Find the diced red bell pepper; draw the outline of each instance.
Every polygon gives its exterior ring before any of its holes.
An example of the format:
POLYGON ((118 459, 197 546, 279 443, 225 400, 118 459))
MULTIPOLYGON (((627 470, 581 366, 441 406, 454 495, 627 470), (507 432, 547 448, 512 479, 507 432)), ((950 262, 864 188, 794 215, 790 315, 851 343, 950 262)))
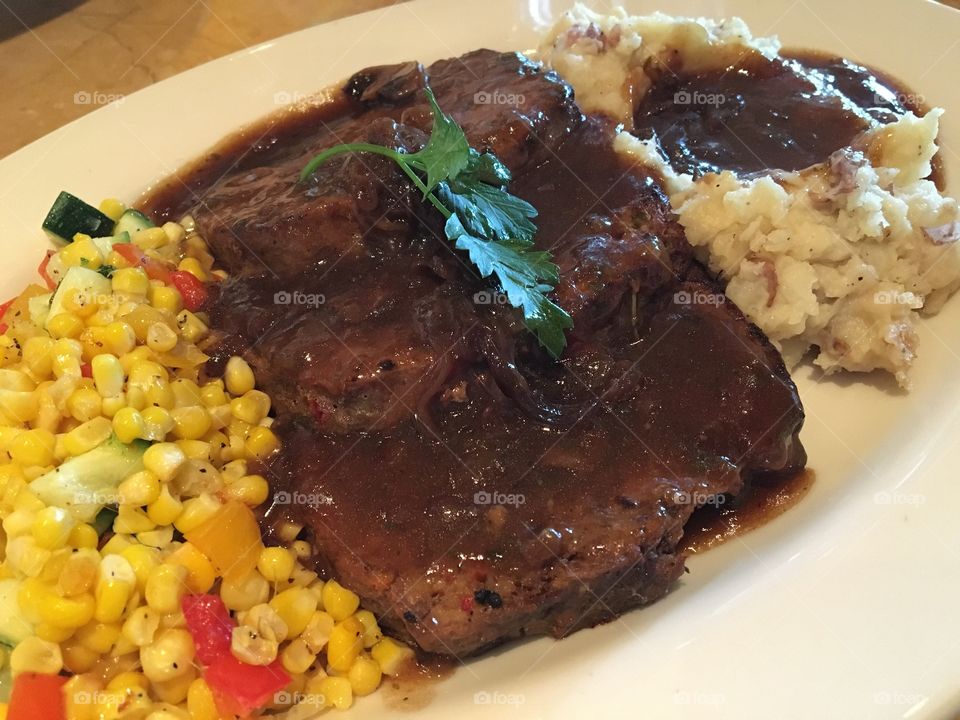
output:
POLYGON ((249 665, 238 660, 229 652, 204 669, 204 677, 214 695, 219 711, 224 714, 246 717, 253 711, 271 703, 276 695, 290 684, 291 678, 284 670, 279 659, 266 666, 249 665))
POLYGON ((192 312, 199 310, 207 300, 208 292, 205 284, 191 273, 184 271, 174 271, 170 273, 172 283, 181 294, 186 309, 192 312))
POLYGON ((231 637, 235 622, 219 596, 210 594, 187 595, 182 598, 181 604, 187 627, 194 641, 197 659, 207 666, 225 654, 230 654, 231 637))
POLYGON ((81 376, 85 378, 92 378, 92 365, 89 363, 83 363, 80 368, 81 370, 81 376))
POLYGON ((224 714, 245 717, 255 710, 267 705, 275 694, 288 686, 291 679, 278 660, 266 666, 257 666, 244 663, 235 658, 230 649, 232 632, 235 624, 219 595, 185 595, 181 604, 188 629, 194 641, 197 659, 205 666, 203 675, 215 697, 219 711, 224 714))
POLYGON ((51 259, 56 252, 53 250, 48 250, 44 258, 40 263, 38 267, 38 273, 45 283, 48 289, 53 290, 57 284, 49 275, 47 271, 47 268, 51 259))
POLYGON ((136 245, 132 243, 118 243, 113 246, 113 250, 127 261, 131 266, 143 268, 149 278, 162 281, 166 284, 171 284, 171 270, 167 265, 159 260, 149 257, 136 245))
POLYGON ((8 720, 66 720, 66 711, 63 687, 69 678, 60 676, 35 673, 20 673, 14 681, 7 713, 8 720))
POLYGON ((200 309, 209 296, 205 284, 189 272, 173 270, 161 261, 148 256, 137 246, 132 243, 118 243, 113 246, 113 250, 123 257, 130 265, 142 267, 151 279, 158 280, 175 287, 180 293, 184 302, 184 307, 191 311, 200 309))

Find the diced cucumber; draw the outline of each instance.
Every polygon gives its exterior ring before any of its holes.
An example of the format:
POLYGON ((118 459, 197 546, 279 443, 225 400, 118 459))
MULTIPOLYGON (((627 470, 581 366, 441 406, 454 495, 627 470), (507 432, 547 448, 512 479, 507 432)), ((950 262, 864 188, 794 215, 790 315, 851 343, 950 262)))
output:
POLYGON ((105 505, 115 504, 118 486, 128 476, 144 469, 142 457, 149 443, 139 440, 127 445, 112 435, 107 441, 81 455, 71 458, 53 470, 32 481, 29 486, 35 495, 45 503, 66 509, 80 522, 91 522, 105 505))
POLYGON ((63 303, 69 291, 74 290, 86 297, 99 296, 108 296, 112 290, 112 285, 110 280, 94 270, 79 266, 75 266, 68 269, 53 295, 50 304, 47 320, 63 312, 63 303))
POLYGON ((52 293, 48 293, 31 297, 28 301, 28 309, 31 322, 38 327, 45 327, 46 321, 49 315, 52 293))
POLYGON ((0 642, 12 648, 33 633, 34 627, 24 617, 18 602, 18 595, 21 584, 20 580, 14 578, 0 579, 0 642))
POLYGON ((55 239, 65 242, 72 242, 76 233, 83 233, 93 237, 113 235, 114 221, 94 207, 67 192, 63 191, 58 196, 42 224, 43 229, 55 239))
POLYGON ((148 228, 155 227, 155 224, 140 211, 133 209, 127 209, 121 216, 116 225, 114 232, 116 233, 127 232, 131 238, 141 231, 148 228))
POLYGON ((126 243, 130 242, 130 234, 126 231, 122 231, 114 234, 113 236, 92 238, 92 242, 94 243, 102 255, 106 257, 112 250, 113 245, 120 243, 126 243))

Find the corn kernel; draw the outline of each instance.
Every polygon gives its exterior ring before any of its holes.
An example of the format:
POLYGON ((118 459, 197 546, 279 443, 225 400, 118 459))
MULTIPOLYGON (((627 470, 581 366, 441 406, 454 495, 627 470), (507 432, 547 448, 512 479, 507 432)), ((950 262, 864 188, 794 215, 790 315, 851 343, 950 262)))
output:
POLYGON ((146 425, 146 433, 145 438, 156 441, 161 441, 174 429, 174 422, 168 410, 161 407, 147 407, 140 412, 146 425))
POLYGON ((78 456, 98 446, 107 440, 112 433, 112 423, 108 418, 98 417, 79 425, 64 436, 64 447, 70 456, 78 456))
POLYGON ((103 398, 101 407, 101 411, 104 417, 110 418, 112 420, 119 411, 128 406, 128 402, 124 392, 120 394, 103 398))
POLYGON ((107 684, 106 688, 107 690, 130 694, 138 690, 149 690, 149 682, 142 673, 130 671, 118 673, 107 684))
POLYGON ((120 625, 96 622, 86 625, 75 633, 74 638, 83 646, 99 655, 103 655, 109 652, 120 635, 120 625))
POLYGON ((241 625, 233 628, 231 638, 231 651, 234 657, 246 664, 262 666, 271 664, 277 657, 278 651, 278 642, 261 636, 257 631, 250 627, 241 625))
POLYGON ((103 256, 99 249, 88 235, 79 233, 74 236, 74 240, 59 251, 58 256, 65 267, 81 266, 96 270, 103 262, 103 256))
POLYGON ((224 578, 221 583, 220 596, 228 609, 236 611, 248 610, 254 606, 264 602, 268 599, 270 591, 269 584, 258 571, 253 571, 246 576, 237 578, 224 578))
POLYGON ((131 545, 130 536, 124 533, 118 532, 115 523, 114 528, 115 533, 100 549, 101 555, 105 557, 111 554, 120 554, 131 545))
POLYGON ((51 338, 44 336, 38 336, 27 339, 22 346, 22 360, 35 379, 43 379, 49 377, 52 372, 52 350, 54 342, 51 338))
POLYGON ((224 385, 222 380, 216 380, 208 383, 200 388, 200 394, 201 400, 205 406, 209 407, 222 406, 228 404, 228 398, 224 390, 224 385))
POLYGON ((173 433, 179 438, 184 439, 196 440, 205 436, 211 427, 211 417, 204 407, 196 406, 174 408, 170 413, 174 423, 173 433))
POLYGON ((188 342, 196 344, 208 336, 209 330, 208 326, 195 314, 187 310, 182 310, 177 315, 176 321, 182 338, 188 342))
POLYGON ((146 338, 146 343, 149 348, 155 352, 160 353, 170 352, 177 345, 178 339, 177 335, 167 324, 158 322, 150 325, 147 331, 146 338))
POLYGON ((57 644, 42 640, 34 636, 30 636, 21 641, 13 650, 10 657, 10 666, 13 673, 33 672, 52 675, 59 673, 63 666, 63 659, 60 648, 57 644))
POLYGON ((20 434, 13 440, 9 452, 13 460, 21 466, 25 467, 32 466, 41 466, 45 467, 51 465, 54 461, 55 438, 51 432, 40 429, 33 429, 20 434))
POLYGON ((273 432, 268 428, 259 426, 252 429, 246 439, 245 444, 245 448, 251 457, 262 460, 273 454, 280 446, 279 440, 273 432))
POLYGON ((181 598, 186 593, 186 584, 187 570, 184 566, 172 565, 159 565, 150 572, 145 589, 145 597, 148 605, 158 613, 163 614, 173 613, 179 610, 181 598))
POLYGON ((124 505, 143 506, 149 505, 159 498, 161 491, 161 485, 156 475, 148 470, 143 470, 127 477, 118 487, 119 502, 124 505))
POLYGON ((153 568, 160 564, 160 553, 154 548, 138 544, 133 544, 122 551, 121 555, 130 563, 135 575, 137 586, 142 589, 145 588, 147 580, 153 568))
POLYGON ((383 635, 376 618, 373 613, 367 610, 360 610, 353 615, 364 627, 364 647, 368 649, 372 647, 382 639, 383 635))
POLYGON ((187 533, 201 525, 212 517, 222 505, 219 499, 208 493, 202 493, 196 497, 186 500, 183 505, 183 509, 180 515, 174 523, 176 529, 182 533, 187 533))
POLYGON ((95 618, 102 623, 114 623, 120 621, 130 597, 137 583, 137 579, 133 568, 129 561, 122 555, 115 554, 103 558, 100 566, 99 577, 96 589, 96 601, 95 618))
POLYGON ((144 674, 151 682, 163 682, 175 679, 190 671, 194 654, 194 644, 189 632, 182 629, 168 629, 161 632, 156 638, 152 644, 142 647, 140 651, 140 656, 144 674))
MULTIPOLYGON (((182 449, 189 460, 198 461, 208 465, 207 461, 210 459, 211 447, 210 443, 202 440, 194 439, 179 439, 176 444, 182 449)), ((182 466, 178 473, 178 477, 185 471, 182 466)), ((188 463, 192 469, 194 464, 188 463)), ((211 464, 210 468, 215 471, 211 464)))
POLYGON ((334 580, 329 580, 324 586, 322 592, 322 598, 324 609, 338 622, 342 621, 354 614, 359 606, 359 598, 356 594, 342 586, 334 580))
POLYGON ((306 627, 301 634, 301 637, 313 653, 318 653, 325 647, 336 624, 333 618, 327 613, 321 610, 317 610, 312 616, 306 627))
POLYGON ((351 617, 337 624, 333 629, 327 644, 327 656, 330 667, 340 672, 347 672, 363 648, 363 625, 357 620, 351 617))
POLYGON ((47 320, 46 326, 50 336, 56 339, 67 338, 71 339, 78 338, 84 330, 84 324, 82 319, 73 314, 67 313, 60 313, 47 320))
POLYGON ((36 513, 33 524, 32 533, 35 540, 40 547, 52 550, 58 549, 66 546, 75 523, 72 516, 64 509, 51 506, 36 513))
POLYGON ((82 423, 93 419, 101 415, 102 401, 100 394, 95 390, 87 387, 80 387, 72 393, 67 400, 66 407, 71 416, 82 423))
POLYGON ((39 598, 37 608, 41 621, 58 628, 79 628, 93 619, 96 606, 93 596, 88 594, 79 595, 72 598, 64 598, 50 592, 39 598))
POLYGON ((151 706, 159 708, 150 713, 144 720, 192 720, 183 707, 191 684, 197 677, 197 670, 192 665, 187 671, 177 678, 165 681, 153 682, 152 687, 153 693, 162 704, 151 706))
POLYGON ((224 381, 229 392, 235 396, 240 396, 254 389, 255 384, 255 380, 253 372, 248 363, 242 358, 238 356, 232 356, 228 361, 225 368, 224 381))
POLYGON ((264 392, 256 390, 252 390, 240 397, 234 398, 230 404, 232 414, 235 417, 253 425, 259 423, 269 412, 271 405, 269 396, 264 392))
POLYGON ((92 700, 96 693, 100 691, 101 687, 100 681, 91 675, 84 674, 73 676, 65 683, 63 689, 66 717, 70 720, 100 720, 92 700))
POLYGON ((105 353, 95 356, 91 361, 92 374, 97 391, 104 398, 118 395, 123 392, 124 378, 123 370, 119 360, 115 355, 105 353))
POLYGON ((226 490, 227 497, 238 500, 251 507, 255 507, 266 501, 270 493, 269 485, 265 478, 259 475, 247 475, 228 483, 226 490))
POLYGON ((176 444, 167 442, 161 442, 150 446, 143 455, 144 467, 154 473, 160 481, 164 483, 169 482, 180 467, 186 460, 186 456, 176 444))
POLYGON ((323 679, 319 684, 318 688, 328 707, 334 707, 340 710, 345 710, 350 708, 353 702, 353 693, 351 683, 347 678, 330 676, 323 679))
POLYGON ((61 643, 61 647, 64 669, 73 674, 79 674, 89 672, 100 658, 98 654, 90 650, 74 639, 72 639, 67 642, 61 643))
POLYGON ((173 542, 173 526, 168 525, 166 526, 158 527, 152 530, 140 532, 136 535, 137 541, 147 546, 159 549, 167 548, 173 542))
POLYGON ((128 323, 121 321, 116 321, 110 323, 103 328, 104 348, 119 358, 130 352, 135 348, 137 339, 134 330, 128 323))
POLYGON ((113 198, 107 198, 102 201, 99 206, 99 211, 114 221, 118 220, 125 210, 124 204, 118 200, 113 198))
POLYGON ((182 510, 183 505, 179 498, 174 497, 171 493, 168 484, 164 483, 161 487, 158 497, 147 507, 147 515, 156 525, 161 526, 172 525, 182 510))
POLYGON ((146 296, 150 286, 149 279, 145 271, 141 268, 137 267, 131 268, 122 268, 115 270, 111 278, 113 292, 142 296, 146 296))
POLYGON ((114 532, 130 535, 146 532, 155 529, 156 524, 147 514, 144 510, 137 506, 123 504, 118 507, 118 513, 114 520, 113 526, 114 532))
POLYGON ((97 580, 101 558, 95 547, 79 549, 70 554, 62 569, 57 582, 58 591, 65 597, 74 597, 88 592, 93 589, 97 580))
POLYGON ((34 632, 36 636, 43 640, 60 644, 68 640, 75 632, 75 628, 60 628, 54 627, 46 623, 41 622, 36 625, 34 632))
POLYGON ((382 679, 382 670, 376 662, 366 655, 361 655, 353 662, 346 676, 349 681, 354 695, 359 696, 368 695, 378 688, 382 679))
POLYGON ((88 294, 76 288, 71 288, 65 292, 63 300, 63 307, 65 311, 82 319, 87 319, 99 311, 99 298, 88 294))
POLYGON ((137 647, 144 647, 153 643, 160 626, 160 615, 148 606, 141 606, 134 610, 124 622, 121 629, 122 636, 137 647))
POLYGON ((268 582, 281 582, 287 580, 293 571, 294 565, 294 560, 290 552, 284 548, 278 547, 266 547, 260 552, 257 568, 268 582))
POLYGON ((167 286, 151 286, 148 293, 151 305, 156 309, 166 311, 174 315, 180 312, 183 308, 183 303, 181 295, 175 288, 167 286))
POLYGON ((68 544, 76 548, 95 549, 99 542, 99 537, 95 528, 88 524, 84 523, 77 525, 72 529, 68 540, 68 544))
POLYGON ((143 249, 157 249, 168 243, 168 238, 162 227, 150 227, 141 230, 135 234, 131 240, 139 247, 143 249))
POLYGON ((214 696, 208 684, 201 678, 197 678, 190 685, 187 696, 187 706, 190 716, 193 720, 217 720, 221 717, 217 708, 214 696))
POLYGON ((140 412, 132 408, 128 407, 120 410, 115 414, 112 420, 112 427, 113 431, 121 442, 128 444, 137 439, 145 437, 147 430, 146 423, 140 412))
POLYGON ((385 637, 371 649, 371 655, 378 664, 384 674, 391 676, 398 674, 404 665, 410 662, 414 656, 413 651, 408 647, 388 637, 385 637))
POLYGON ((295 675, 304 673, 309 669, 316 659, 316 655, 310 651, 305 642, 301 638, 296 638, 285 647, 280 656, 283 667, 290 673, 295 675))
POLYGON ((317 608, 317 598, 307 590, 303 588, 294 587, 283 591, 276 595, 270 602, 271 607, 278 613, 288 627, 288 633, 290 637, 295 637, 301 634, 307 625, 317 608))

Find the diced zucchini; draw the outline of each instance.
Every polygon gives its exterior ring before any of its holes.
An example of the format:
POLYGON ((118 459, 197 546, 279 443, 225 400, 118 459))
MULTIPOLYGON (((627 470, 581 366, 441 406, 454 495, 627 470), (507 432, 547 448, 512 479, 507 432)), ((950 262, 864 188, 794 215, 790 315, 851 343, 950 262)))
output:
POLYGON ((79 266, 69 268, 54 293, 51 301, 47 321, 63 312, 63 304, 68 292, 74 290, 86 297, 97 296, 108 296, 112 290, 112 285, 110 280, 94 270, 79 266))
POLYGON ((23 615, 18 600, 18 595, 21 584, 20 580, 14 578, 0 579, 0 643, 12 648, 27 637, 33 634, 33 626, 23 615))
POLYGON ((155 224, 140 211, 133 209, 128 209, 122 214, 115 227, 115 233, 128 232, 131 239, 140 231, 148 228, 155 227, 155 224))
POLYGON ((45 327, 46 321, 49 315, 50 307, 53 293, 48 293, 31 297, 28 301, 28 309, 31 322, 38 327, 45 327))
POLYGON ((109 236, 113 233, 115 223, 107 216, 92 206, 67 192, 63 191, 58 196, 42 224, 43 229, 55 239, 65 242, 72 242, 75 234, 83 233, 92 237, 109 236))
POLYGON ((115 503, 118 486, 128 476, 144 469, 142 457, 149 443, 145 441, 135 441, 127 446, 112 435, 106 442, 80 455, 69 459, 58 467, 32 481, 29 486, 35 495, 45 503, 66 509, 80 522, 91 522, 105 505, 115 503))

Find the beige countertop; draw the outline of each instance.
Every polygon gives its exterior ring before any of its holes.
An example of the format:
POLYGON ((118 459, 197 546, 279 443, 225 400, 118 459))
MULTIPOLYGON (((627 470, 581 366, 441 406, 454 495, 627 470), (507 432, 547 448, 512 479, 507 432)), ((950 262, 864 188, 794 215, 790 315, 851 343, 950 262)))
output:
MULTIPOLYGON (((392 4, 395 0, 178 0, 0 0, 0 85, 4 90, 5 110, 0 129, 0 158, 62 125, 115 98, 212 59, 318 23, 392 4)), ((944 0, 948 4, 960 7, 960 0, 944 0)))
POLYGON ((209 60, 318 23, 392 4, 395 0, 285 0, 276 3, 259 0, 33 0, 0 0, 0 85, 4 90, 5 107, 0 128, 0 158, 118 96, 127 94, 209 60))

